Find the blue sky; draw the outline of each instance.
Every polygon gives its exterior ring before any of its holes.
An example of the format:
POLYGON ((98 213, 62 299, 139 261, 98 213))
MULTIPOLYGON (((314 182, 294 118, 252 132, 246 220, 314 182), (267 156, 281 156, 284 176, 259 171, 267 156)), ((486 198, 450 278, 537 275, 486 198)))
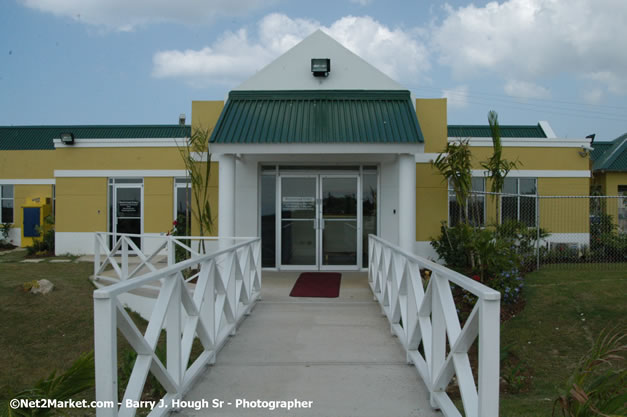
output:
POLYGON ((449 124, 485 124, 488 110, 497 110, 502 124, 534 124, 547 119, 559 137, 577 138, 597 132, 597 140, 611 140, 627 131, 627 53, 623 43, 627 37, 627 0, 562 0, 452 1, 336 0, 332 1, 242 0, 4 0, 0 6, 0 125, 177 123, 179 113, 191 114, 191 100, 221 100, 233 88, 318 27, 410 89, 416 97, 449 97, 449 124))

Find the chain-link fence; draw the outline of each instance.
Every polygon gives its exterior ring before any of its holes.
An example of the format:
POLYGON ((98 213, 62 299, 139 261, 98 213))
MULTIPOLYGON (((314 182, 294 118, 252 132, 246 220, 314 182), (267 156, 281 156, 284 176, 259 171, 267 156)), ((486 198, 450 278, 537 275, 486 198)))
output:
POLYGON ((470 196, 464 213, 456 202, 454 195, 449 193, 449 226, 465 220, 473 227, 498 227, 501 233, 516 233, 519 237, 520 248, 529 265, 529 269, 536 269, 547 266, 558 267, 576 263, 594 264, 602 268, 627 268, 627 196, 541 196, 533 194, 518 194, 479 192, 472 192, 470 196))

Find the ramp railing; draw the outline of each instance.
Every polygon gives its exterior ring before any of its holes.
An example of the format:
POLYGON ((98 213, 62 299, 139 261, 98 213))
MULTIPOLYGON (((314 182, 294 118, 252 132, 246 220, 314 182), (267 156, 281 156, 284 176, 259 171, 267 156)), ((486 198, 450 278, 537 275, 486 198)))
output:
POLYGON ((430 392, 430 401, 433 408, 439 409, 448 417, 461 417, 462 415, 447 391, 455 376, 465 417, 499 417, 499 370, 500 296, 499 292, 443 266, 408 252, 374 235, 369 235, 369 284, 391 325, 391 329, 405 349, 408 362, 414 365, 430 392), (451 285, 456 286, 456 294, 464 291, 476 297, 476 303, 466 319, 462 329, 451 285), (469 351, 478 337, 477 364, 471 365, 469 351))
MULTIPOLYGON (((214 362, 217 354, 244 316, 250 313, 259 296, 261 287, 261 249, 259 237, 236 241, 229 239, 209 254, 197 254, 189 259, 141 275, 123 274, 119 282, 94 290, 94 317, 96 380, 96 400, 119 405, 111 408, 98 408, 97 417, 134 416, 137 410, 133 404, 141 399, 150 372, 167 392, 160 403, 149 413, 151 417, 162 415, 174 410, 167 406, 184 395, 206 366, 214 362), (145 332, 141 332, 118 298, 123 294, 138 290, 145 286, 157 287, 158 294, 145 332), (118 401, 118 329, 137 354, 122 400, 118 401), (162 362, 156 350, 162 336, 165 329, 166 363, 162 362), (192 346, 196 338, 200 340, 201 351, 193 361, 192 346), (194 282, 186 282, 185 271, 196 270, 194 282)), ((128 236, 122 236, 120 247, 127 244, 136 252, 141 252, 128 236)), ((150 254, 139 258, 148 266, 150 262, 150 254)))

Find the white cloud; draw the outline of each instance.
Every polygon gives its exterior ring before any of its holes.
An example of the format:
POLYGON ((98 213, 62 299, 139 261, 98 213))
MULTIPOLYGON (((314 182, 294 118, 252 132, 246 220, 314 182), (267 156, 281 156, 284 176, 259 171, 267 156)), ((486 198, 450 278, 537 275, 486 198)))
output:
POLYGON ((68 17, 87 24, 100 26, 123 31, 133 30, 137 26, 160 22, 201 23, 211 21, 214 17, 224 15, 228 16, 245 14, 251 10, 272 4, 275 0, 119 0, 18 0, 27 7, 59 16, 68 17))
POLYGON ((439 55, 441 63, 451 67, 455 76, 461 78, 489 71, 514 79, 534 79, 541 76, 569 73, 577 76, 594 78, 614 91, 623 91, 627 69, 627 54, 622 53, 627 35, 627 1, 618 0, 508 0, 500 3, 491 2, 482 7, 472 5, 456 8, 447 5, 445 19, 433 28, 432 46, 439 55))
POLYGON ((454 108, 464 108, 468 106, 468 88, 465 84, 451 89, 444 89, 442 92, 442 97, 447 98, 447 103, 449 107, 454 108))
POLYGON ((517 97, 529 99, 543 99, 550 98, 551 95, 549 90, 546 88, 537 84, 530 82, 515 80, 509 80, 505 85, 504 89, 506 94, 513 97, 517 97))
POLYGON ((366 6, 372 3, 372 0, 348 0, 352 3, 357 4, 361 6, 366 6))
POLYGON ((170 77, 183 79, 192 85, 203 86, 216 82, 231 83, 242 81, 286 51, 315 30, 320 28, 346 47, 391 77, 400 80, 416 79, 421 72, 429 68, 428 52, 425 46, 411 34, 400 29, 391 29, 369 17, 343 17, 327 27, 323 26, 317 21, 304 19, 293 19, 285 15, 276 13, 267 15, 258 23, 257 36, 253 38, 246 29, 241 29, 236 32, 228 32, 211 45, 199 50, 171 51, 160 51, 153 56, 153 76, 160 78, 170 77))
POLYGON ((590 88, 592 89, 588 89, 582 93, 582 96, 586 103, 595 105, 600 103, 603 97, 603 90, 602 90, 598 88, 590 88))

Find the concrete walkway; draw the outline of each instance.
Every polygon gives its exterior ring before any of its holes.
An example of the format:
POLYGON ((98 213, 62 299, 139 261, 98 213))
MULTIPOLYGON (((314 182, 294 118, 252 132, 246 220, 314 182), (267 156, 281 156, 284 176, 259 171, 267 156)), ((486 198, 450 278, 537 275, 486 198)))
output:
POLYGON ((343 273, 340 297, 335 299, 317 298, 290 298, 289 293, 299 273, 263 273, 262 299, 220 353, 216 364, 209 368, 185 398, 186 401, 207 401, 201 409, 185 408, 178 415, 186 416, 314 416, 349 417, 442 416, 430 408, 427 390, 414 368, 406 364, 405 355, 398 341, 390 335, 389 325, 372 296, 365 273, 343 273), (235 407, 238 399, 253 401, 294 400, 311 401, 311 408, 300 408, 291 410, 235 407), (214 400, 223 401, 222 407, 212 407, 214 400))

